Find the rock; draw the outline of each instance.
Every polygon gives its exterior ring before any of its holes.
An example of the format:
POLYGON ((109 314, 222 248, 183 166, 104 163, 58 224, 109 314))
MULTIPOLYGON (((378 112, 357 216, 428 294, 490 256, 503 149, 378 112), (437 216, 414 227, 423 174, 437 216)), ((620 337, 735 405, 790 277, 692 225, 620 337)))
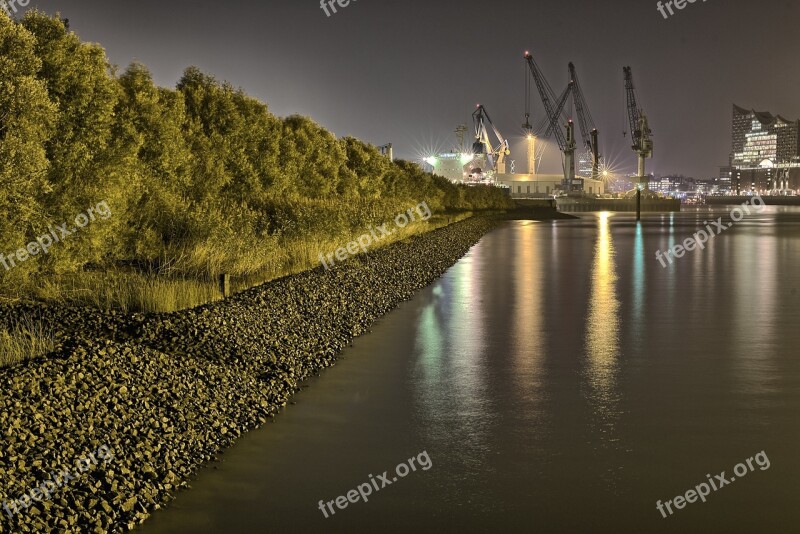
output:
POLYGON ((117 532, 132 529, 173 498, 205 462, 213 460, 240 435, 269 421, 312 376, 335 364, 337 355, 357 336, 369 332, 374 321, 438 278, 494 225, 488 218, 473 218, 348 260, 327 271, 321 266, 313 270, 263 284, 219 302, 172 314, 131 314, 27 302, 0 305, 0 325, 10 325, 19 314, 36 317, 62 334, 55 353, 0 371, 0 502, 18 499, 65 469, 76 472, 75 478, 54 491, 50 498, 12 516, 0 516, 0 532, 117 532), (94 454, 97 462, 81 473, 75 463, 94 454), (112 455, 105 461, 98 456, 101 446, 112 455))

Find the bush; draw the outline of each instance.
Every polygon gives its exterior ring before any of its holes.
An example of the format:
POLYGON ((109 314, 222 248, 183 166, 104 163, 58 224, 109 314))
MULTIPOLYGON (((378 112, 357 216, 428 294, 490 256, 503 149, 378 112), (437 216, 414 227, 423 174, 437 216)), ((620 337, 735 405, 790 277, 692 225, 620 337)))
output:
POLYGON ((390 162, 374 147, 351 137, 339 139, 307 117, 275 118, 265 104, 193 67, 188 68, 174 90, 156 87, 147 68, 136 62, 118 75, 99 45, 83 43, 60 19, 31 10, 17 23, 0 11, 0 45, 5 52, 0 75, 0 208, 9 215, 0 222, 0 253, 14 251, 47 232, 48 226, 70 221, 89 207, 105 200, 114 214, 109 220, 82 230, 48 251, 10 270, 0 269, 0 285, 10 288, 87 270, 95 272, 126 267, 152 274, 209 280, 221 272, 244 276, 307 264, 307 256, 321 245, 361 233, 371 224, 379 224, 423 201, 435 212, 504 209, 510 202, 495 188, 458 186, 407 161, 390 162), (294 251, 304 258, 292 258, 289 251, 294 251))

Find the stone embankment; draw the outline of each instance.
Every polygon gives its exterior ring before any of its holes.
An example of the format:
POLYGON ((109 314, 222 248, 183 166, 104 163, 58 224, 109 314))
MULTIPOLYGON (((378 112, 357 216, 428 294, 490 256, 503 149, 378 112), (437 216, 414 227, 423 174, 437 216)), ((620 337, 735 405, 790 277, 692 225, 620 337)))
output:
POLYGON ((59 335, 55 353, 0 371, 0 532, 115 532, 133 528, 171 498, 205 462, 211 461, 245 432, 269 421, 308 377, 335 363, 338 354, 354 337, 367 332, 373 322, 443 274, 494 226, 491 220, 479 216, 351 259, 327 272, 322 267, 247 290, 224 301, 173 314, 142 315, 35 304, 22 304, 0 307, 0 325, 9 325, 22 314, 38 319, 59 335), (81 461, 99 450, 111 451, 102 461, 81 461))

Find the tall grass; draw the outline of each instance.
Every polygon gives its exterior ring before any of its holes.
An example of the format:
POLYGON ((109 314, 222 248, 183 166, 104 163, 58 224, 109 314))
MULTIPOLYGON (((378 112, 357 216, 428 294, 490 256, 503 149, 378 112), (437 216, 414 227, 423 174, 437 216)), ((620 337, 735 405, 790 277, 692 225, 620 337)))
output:
POLYGON ((23 318, 9 330, 0 328, 0 367, 10 366, 26 360, 35 358, 53 351, 55 347, 55 341, 54 334, 40 324, 29 318, 23 318))
MULTIPOLYGON (((222 295, 214 275, 225 267, 233 268, 231 286, 232 292, 239 292, 274 279, 312 269, 320 265, 319 255, 325 256, 368 232, 366 227, 323 237, 318 234, 299 237, 287 237, 263 242, 244 250, 236 250, 232 246, 216 248, 209 246, 198 247, 190 251, 173 251, 172 259, 160 273, 126 270, 88 271, 48 278, 33 284, 29 291, 39 299, 67 304, 80 304, 106 310, 117 309, 127 312, 172 312, 195 307, 222 299, 222 295), (201 259, 207 263, 193 275, 187 275, 185 265, 199 265, 201 259)), ((370 252, 415 235, 423 234, 470 217, 470 211, 458 214, 433 216, 427 221, 410 224, 369 247, 370 252)))
POLYGON ((106 310, 117 309, 127 312, 170 312, 194 307, 221 299, 222 297, 216 284, 209 281, 177 278, 154 274, 148 274, 130 271, 107 271, 79 273, 48 280, 35 289, 35 294, 39 299, 67 304, 78 304, 106 310))

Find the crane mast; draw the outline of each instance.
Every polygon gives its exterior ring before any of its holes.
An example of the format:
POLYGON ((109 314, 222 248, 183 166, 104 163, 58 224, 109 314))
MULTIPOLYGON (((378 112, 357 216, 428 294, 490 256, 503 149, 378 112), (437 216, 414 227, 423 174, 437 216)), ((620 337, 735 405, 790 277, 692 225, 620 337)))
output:
POLYGON ((633 81, 631 67, 623 67, 628 119, 632 142, 632 149, 637 153, 638 161, 637 187, 639 190, 646 189, 648 181, 645 170, 645 159, 653 156, 653 148, 652 133, 648 125, 647 119, 642 108, 638 106, 633 81))
MULTIPOLYGON (((558 145, 564 156, 564 173, 563 188, 565 192, 571 190, 575 177, 575 164, 574 157, 576 146, 574 138, 574 125, 571 119, 566 122, 566 134, 559 123, 559 119, 569 96, 573 89, 572 81, 556 101, 555 94, 530 53, 526 52, 524 56, 543 104, 549 123, 546 138, 551 132, 555 137, 558 145)), ((526 76, 526 94, 529 94, 529 86, 530 80, 526 76)))
POLYGON ((527 149, 528 173, 533 177, 536 173, 536 137, 533 132, 533 127, 530 123, 530 90, 527 73, 525 73, 525 78, 526 82, 525 87, 525 92, 526 96, 525 101, 525 123, 521 126, 526 133, 527 149))

